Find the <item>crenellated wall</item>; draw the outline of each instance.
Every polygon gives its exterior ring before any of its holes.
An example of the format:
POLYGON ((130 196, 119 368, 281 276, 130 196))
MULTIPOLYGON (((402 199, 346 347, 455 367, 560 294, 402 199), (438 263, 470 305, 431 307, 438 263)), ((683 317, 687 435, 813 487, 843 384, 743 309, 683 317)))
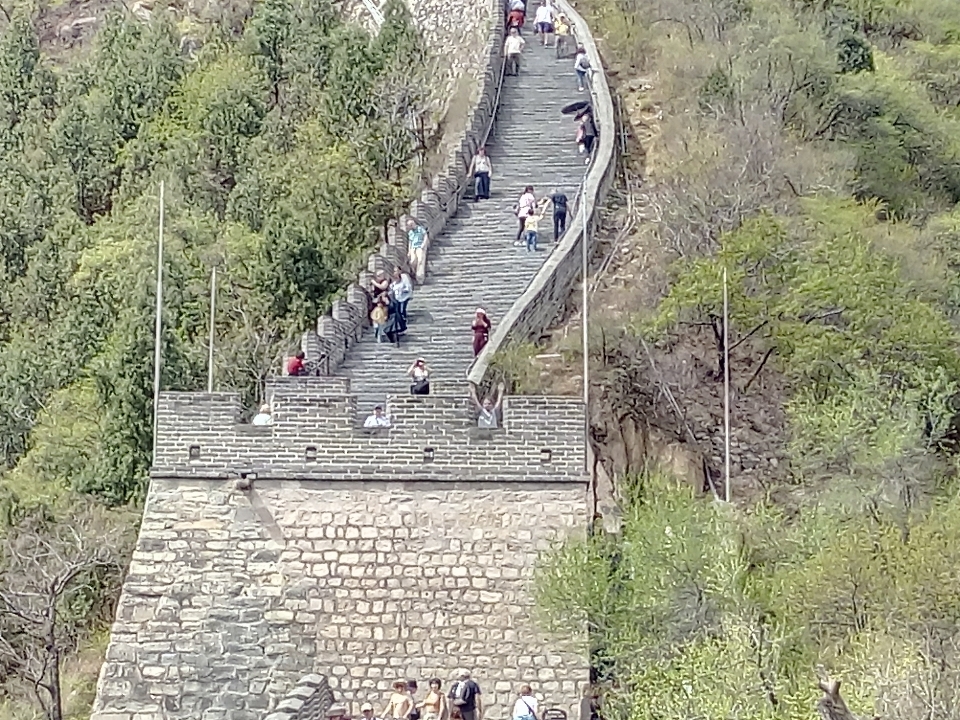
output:
MULTIPOLYGON (((434 176, 419 198, 410 204, 407 214, 391 224, 378 250, 369 256, 366 270, 359 274, 358 281, 345 289, 344 298, 335 302, 329 313, 318 318, 315 328, 305 332, 301 339, 301 346, 309 360, 323 359, 324 372, 332 373, 343 360, 347 349, 358 339, 364 328, 368 326, 368 296, 366 290, 377 270, 392 271, 396 266, 408 268, 406 222, 409 217, 416 218, 428 231, 430 237, 438 236, 448 221, 456 212, 468 185, 467 171, 477 148, 484 144, 495 120, 499 99, 503 68, 502 46, 503 40, 502 3, 498 0, 484 0, 485 40, 482 53, 484 71, 477 76, 476 90, 470 99, 456 99, 467 104, 462 128, 451 128, 456 135, 444 137, 444 147, 452 148, 441 171, 434 176)), ((476 33, 475 26, 464 26, 462 17, 467 10, 445 6, 440 12, 464 33, 476 33)), ((435 52, 446 52, 449 64, 456 64, 465 50, 459 41, 448 44, 445 50, 435 47, 435 52)), ((425 267, 418 270, 417 281, 423 282, 425 267)), ((438 36, 455 32, 452 27, 438 36)), ((429 243, 425 252, 429 262, 429 243)))
POLYGON ((367 429, 356 426, 357 408, 346 378, 276 378, 267 390, 272 399, 273 423, 270 427, 239 424, 240 396, 232 393, 162 393, 158 407, 158 436, 152 476, 227 478, 241 472, 286 479, 336 479, 449 480, 558 481, 583 482, 585 462, 583 448, 584 412, 577 397, 509 397, 504 400, 502 428, 494 430, 478 429, 471 401, 467 397, 435 395, 389 397, 386 411, 392 422, 389 428, 367 429))

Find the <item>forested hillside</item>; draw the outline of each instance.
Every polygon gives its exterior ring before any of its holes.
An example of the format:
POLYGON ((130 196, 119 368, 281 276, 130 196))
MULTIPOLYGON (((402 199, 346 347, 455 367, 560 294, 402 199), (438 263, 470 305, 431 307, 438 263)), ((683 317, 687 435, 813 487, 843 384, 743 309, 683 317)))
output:
POLYGON ((630 139, 618 226, 627 225, 623 206, 634 209, 635 231, 619 241, 592 312, 595 439, 607 466, 618 470, 621 529, 569 544, 543 561, 538 589, 546 623, 566 635, 588 622, 606 718, 719 718, 797 720, 815 718, 823 675, 843 680, 842 694, 858 717, 945 720, 960 717, 960 508, 957 443, 960 370, 960 3, 940 0, 590 0, 589 12, 622 95, 630 139), (714 489, 723 495, 723 271, 729 279, 732 416, 732 505, 712 502, 698 463, 703 462, 714 489))
MULTIPOLYGON (((243 390, 252 405, 268 372, 354 275, 387 219, 396 216, 415 190, 427 144, 426 56, 403 1, 388 2, 384 27, 376 38, 340 20, 327 0, 264 0, 238 31, 213 27, 195 55, 183 49, 173 14, 160 9, 147 24, 117 9, 86 51, 56 65, 41 51, 37 16, 23 11, 0 21, 0 500, 4 565, 0 570, 0 703, 5 695, 51 713, 56 703, 51 651, 69 654, 107 620, 135 521, 121 508, 142 500, 151 449, 154 292, 160 181, 166 186, 166 239, 162 384, 165 389, 197 390, 205 387, 210 274, 218 268, 216 386, 243 390), (45 634, 44 607, 59 607, 62 623, 53 637, 45 634), (43 600, 50 586, 60 587, 62 598, 43 600), (41 598, 29 607, 14 606, 25 597, 41 598)), ((68 710, 83 716, 83 701, 70 702, 68 710)))

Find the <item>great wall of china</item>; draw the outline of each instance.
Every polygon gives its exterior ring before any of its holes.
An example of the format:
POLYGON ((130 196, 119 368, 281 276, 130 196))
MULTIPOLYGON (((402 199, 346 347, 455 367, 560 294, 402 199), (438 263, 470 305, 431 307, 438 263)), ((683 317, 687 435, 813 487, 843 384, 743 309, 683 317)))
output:
POLYGON ((521 75, 502 77, 502 3, 485 3, 486 65, 462 140, 444 169, 409 211, 431 230, 427 271, 410 307, 410 331, 399 349, 373 343, 367 327, 364 285, 376 270, 406 264, 406 239, 391 229, 356 285, 302 339, 308 358, 326 360, 327 377, 273 379, 268 387, 275 423, 267 428, 240 424, 239 396, 231 393, 164 393, 158 406, 157 452, 137 547, 123 588, 92 715, 93 720, 249 720, 322 717, 335 700, 357 717, 361 701, 381 703, 393 679, 441 677, 447 687, 457 667, 471 668, 484 693, 485 719, 507 718, 519 682, 530 681, 546 708, 559 708, 575 719, 589 671, 584 637, 560 641, 542 636, 533 617, 531 583, 538 554, 558 538, 585 531, 594 511, 590 504, 584 408, 578 397, 507 397, 501 430, 478 430, 467 384, 485 385, 491 357, 509 341, 536 335, 558 317, 579 277, 583 230, 578 198, 587 197, 588 224, 615 171, 613 106, 596 46, 585 22, 565 0, 557 0, 597 71, 590 91, 601 138, 588 167, 573 142, 574 124, 559 109, 579 98, 570 58, 560 59, 529 37, 521 75), (512 245, 516 222, 509 209, 526 183, 542 193, 555 186, 578 199, 566 233, 558 239, 544 232, 545 251, 528 255, 512 245), (494 197, 481 203, 463 203, 469 157, 485 142, 494 166, 494 197), (424 356, 434 369, 430 396, 408 396, 403 372, 415 356, 424 356), (470 348, 469 317, 482 304, 495 322, 492 339, 475 363, 470 348), (356 424, 375 402, 385 402, 393 427, 366 431, 356 424))

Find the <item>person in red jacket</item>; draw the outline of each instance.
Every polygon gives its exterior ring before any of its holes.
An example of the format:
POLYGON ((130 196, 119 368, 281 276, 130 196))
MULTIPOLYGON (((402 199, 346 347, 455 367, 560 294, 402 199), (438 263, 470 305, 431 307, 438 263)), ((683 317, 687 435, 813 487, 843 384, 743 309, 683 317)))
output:
POLYGON ((287 374, 291 376, 301 376, 306 374, 304 363, 305 353, 301 350, 294 356, 288 359, 287 364, 287 374))

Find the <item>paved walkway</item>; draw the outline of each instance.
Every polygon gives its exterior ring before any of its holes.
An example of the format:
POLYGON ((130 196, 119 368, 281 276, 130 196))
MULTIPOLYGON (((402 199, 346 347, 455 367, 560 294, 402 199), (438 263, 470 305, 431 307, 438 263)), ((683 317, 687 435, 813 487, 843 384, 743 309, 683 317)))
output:
POLYGON ((578 93, 572 58, 557 59, 553 48, 541 48, 529 22, 524 34, 527 43, 520 75, 504 77, 499 114, 486 147, 494 169, 491 199, 476 203, 466 200, 440 237, 432 239, 425 285, 417 288, 408 309, 409 327, 399 347, 375 343, 371 328, 350 351, 337 373, 351 378, 361 418, 390 394, 408 393, 410 381, 405 372, 416 357, 423 357, 432 369, 431 393, 452 394, 466 391, 465 374, 473 358, 471 323, 476 307, 485 308, 494 326, 523 292, 555 244, 550 213, 541 222, 539 252, 531 253, 513 244, 518 226, 512 208, 526 184, 534 185, 538 198, 557 187, 567 194, 571 207, 586 166, 574 143, 576 126, 571 116, 560 115, 561 107, 588 95, 578 93))

